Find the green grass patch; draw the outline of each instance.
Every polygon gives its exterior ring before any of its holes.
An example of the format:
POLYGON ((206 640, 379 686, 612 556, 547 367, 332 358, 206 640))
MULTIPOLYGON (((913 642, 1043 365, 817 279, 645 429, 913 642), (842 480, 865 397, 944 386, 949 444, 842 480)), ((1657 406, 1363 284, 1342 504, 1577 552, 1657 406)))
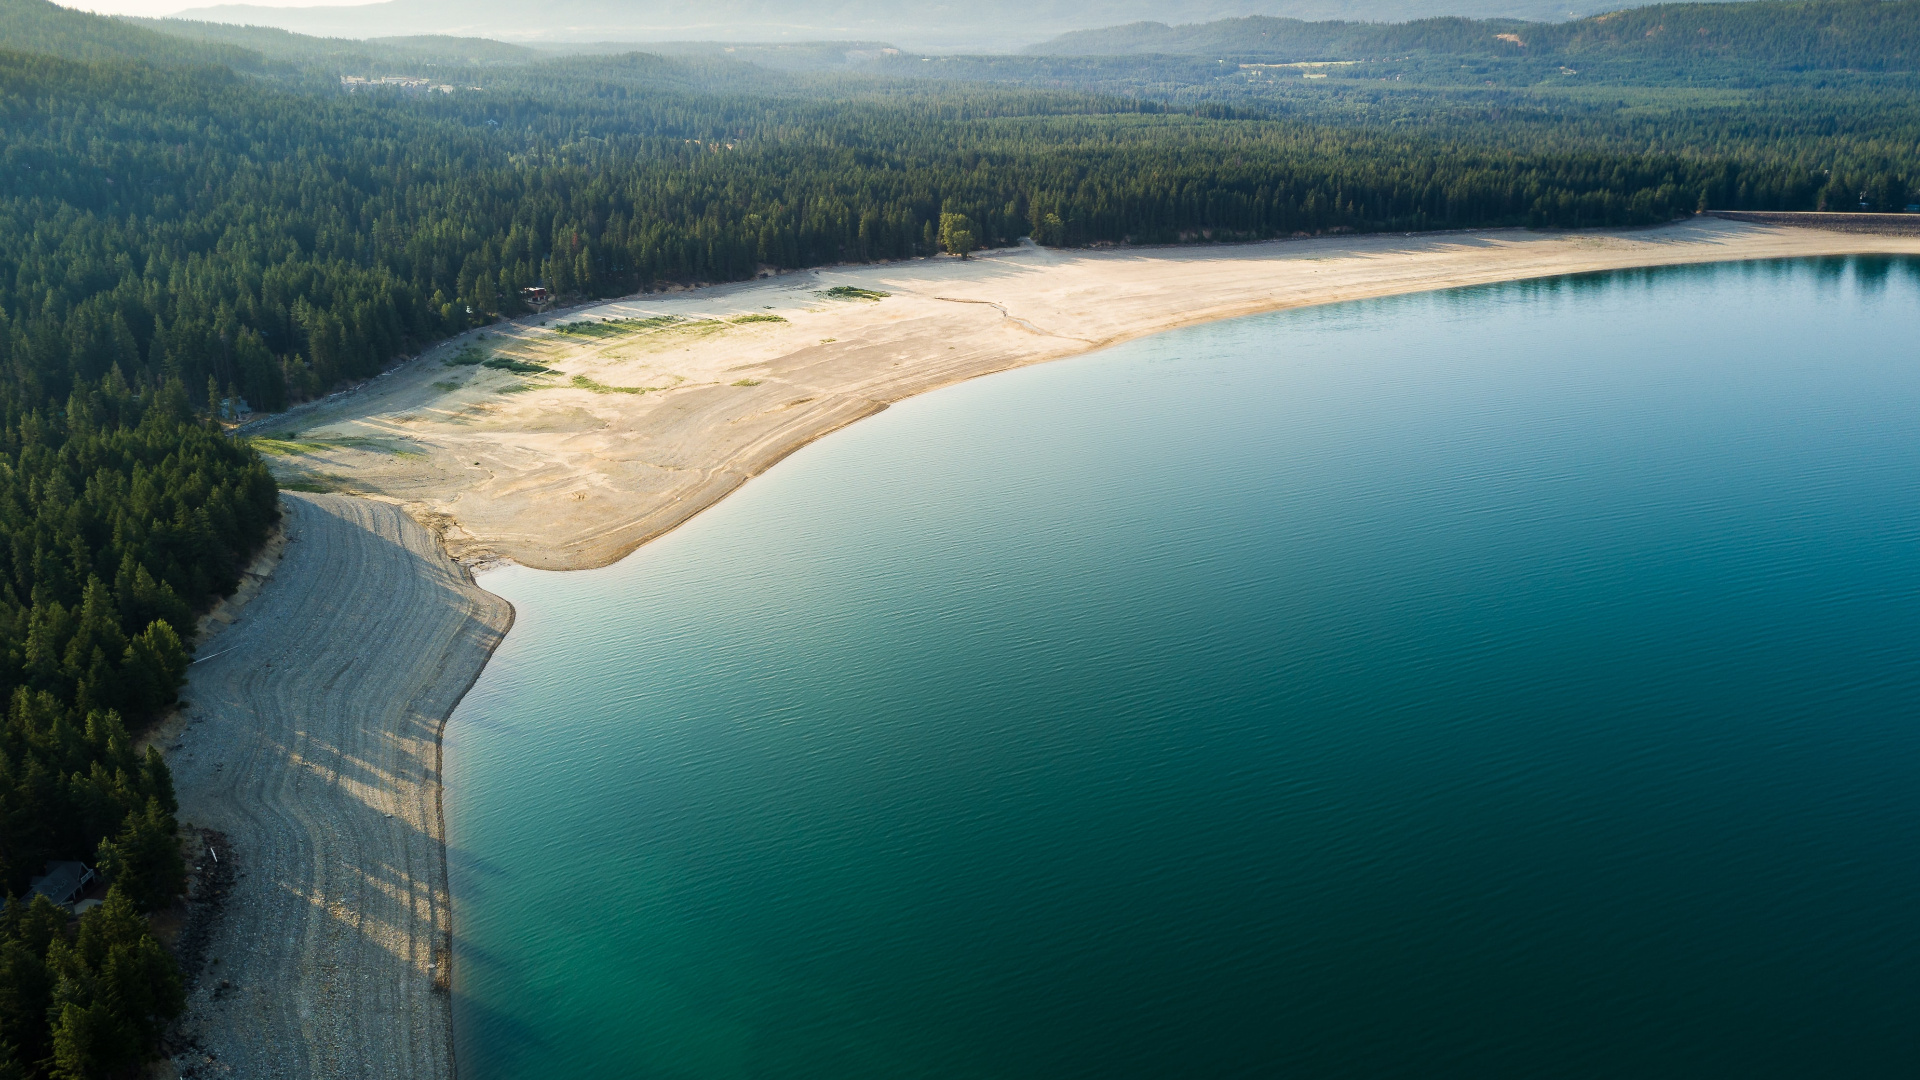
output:
POLYGON ((576 375, 571 378, 571 386, 598 394, 616 393, 637 395, 660 389, 656 387, 632 387, 601 384, 585 376, 576 375))
POLYGON ((497 389, 495 393, 504 394, 511 394, 527 392, 538 388, 535 384, 523 382, 518 382, 497 389))
POLYGON ((328 484, 311 480, 280 481, 278 487, 282 490, 311 493, 331 493, 336 489, 328 484))
POLYGON ((329 449, 330 443, 318 441, 298 441, 291 432, 282 437, 256 436, 249 440, 254 449, 263 454, 274 456, 295 456, 329 449))
POLYGON ((890 293, 847 286, 836 286, 825 291, 825 295, 830 298, 840 299, 877 301, 890 296, 890 293))
POLYGON ((483 366, 490 369, 505 370, 520 375, 550 373, 553 369, 542 364, 501 356, 496 356, 483 361, 483 366))
POLYGON ((439 381, 432 384, 433 388, 440 391, 447 392, 459 389, 460 383, 452 381, 439 381))
POLYGON ((744 378, 729 384, 736 387, 750 387, 760 385, 762 381, 756 379, 744 378))
POLYGON ((670 327, 664 328, 660 333, 681 336, 687 335, 702 336, 722 331, 728 328, 729 324, 717 319, 699 319, 682 321, 670 327))
POLYGON ((665 327, 681 321, 681 317, 672 314, 643 318, 584 320, 562 324, 552 327, 555 332, 572 336, 591 338, 606 338, 665 327))
POLYGON ((487 360, 487 354, 476 345, 469 343, 461 348, 456 355, 443 361, 444 366, 479 366, 487 360))
POLYGON ((262 453, 274 456, 294 456, 335 449, 349 449, 407 457, 425 456, 421 451, 405 447, 388 440, 363 436, 346 436, 337 438, 299 440, 287 438, 256 437, 248 441, 262 453))
POLYGON ((775 315, 760 314, 756 313, 735 317, 730 321, 736 324, 765 323, 784 323, 788 321, 783 317, 775 315))

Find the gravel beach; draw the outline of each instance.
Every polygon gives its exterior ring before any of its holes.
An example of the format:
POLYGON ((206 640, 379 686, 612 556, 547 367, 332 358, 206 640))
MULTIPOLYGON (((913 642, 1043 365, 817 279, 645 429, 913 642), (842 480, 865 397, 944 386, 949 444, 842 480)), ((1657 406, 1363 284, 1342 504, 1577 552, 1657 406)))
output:
POLYGON ((440 808, 439 735, 444 722, 512 621, 508 603, 475 587, 428 531, 394 505, 336 495, 285 494, 287 549, 269 579, 226 630, 203 644, 184 695, 189 703, 165 747, 175 774, 183 822, 225 833, 233 882, 215 918, 176 1043, 187 1044, 172 1062, 182 1076, 444 1078, 453 1072, 446 964, 451 924, 440 808))

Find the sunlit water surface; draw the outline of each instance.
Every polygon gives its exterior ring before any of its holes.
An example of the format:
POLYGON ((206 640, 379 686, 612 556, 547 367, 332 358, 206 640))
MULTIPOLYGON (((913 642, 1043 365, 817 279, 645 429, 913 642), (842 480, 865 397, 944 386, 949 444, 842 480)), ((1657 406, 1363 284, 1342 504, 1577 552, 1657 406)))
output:
POLYGON ((1255 317, 1186 330, 921 396, 805 449, 684 527, 607 570, 565 574, 509 569, 482 578, 517 607, 518 623, 449 727, 447 808, 458 935, 457 1050, 464 1080, 540 1077, 979 1078, 1321 1076, 1895 1076, 1920 1068, 1920 267, 1880 259, 1630 273, 1465 290, 1255 317))

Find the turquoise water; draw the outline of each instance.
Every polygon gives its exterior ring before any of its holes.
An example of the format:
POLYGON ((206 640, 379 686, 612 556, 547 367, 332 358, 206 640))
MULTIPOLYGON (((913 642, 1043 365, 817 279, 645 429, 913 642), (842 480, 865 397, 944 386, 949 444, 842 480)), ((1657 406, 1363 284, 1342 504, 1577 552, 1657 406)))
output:
POLYGON ((458 1065, 465 1080, 523 1077, 981 1078, 1315 1076, 1896 1076, 1920 1067, 1920 265, 1834 260, 1606 275, 1408 297, 1214 323, 912 399, 804 450, 683 528, 608 569, 567 575, 509 568, 482 580, 517 606, 517 625, 449 727, 447 809, 458 925, 458 1065))

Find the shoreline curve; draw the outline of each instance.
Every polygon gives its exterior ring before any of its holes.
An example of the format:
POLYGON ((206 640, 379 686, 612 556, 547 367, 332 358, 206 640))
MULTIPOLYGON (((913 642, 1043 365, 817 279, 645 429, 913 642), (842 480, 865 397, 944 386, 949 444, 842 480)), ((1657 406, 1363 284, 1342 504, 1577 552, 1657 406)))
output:
MULTIPOLYGON (((1332 303, 1575 274, 1738 261, 1871 254, 1920 254, 1920 238, 1695 221, 1656 230, 1517 236, 1512 231, 1064 254, 1028 248, 978 258, 816 269, 761 282, 602 302, 575 311, 581 318, 673 318, 713 323, 780 307, 781 333, 757 333, 732 357, 741 337, 717 333, 682 350, 721 376, 614 395, 557 385, 530 406, 432 390, 447 357, 484 331, 452 339, 356 392, 314 403, 292 420, 336 445, 275 464, 283 480, 346 470, 366 482, 341 484, 341 495, 285 495, 302 516, 290 539, 354 549, 411 592, 370 589, 359 576, 298 565, 296 547, 223 639, 225 663, 194 670, 193 715, 171 749, 186 819, 226 830, 245 869, 274 879, 236 887, 209 954, 241 957, 239 986, 198 985, 187 1024, 195 1049, 254 1064, 244 1075, 323 1076, 315 1053, 355 1046, 378 1076, 454 1076, 451 1001, 453 922, 443 803, 446 725, 515 621, 512 606, 474 581, 474 566, 507 560, 546 570, 606 567, 680 525, 808 444, 918 393, 1203 322, 1332 303), (399 713, 356 708, 366 684, 333 678, 307 690, 315 714, 359 715, 359 735, 390 735, 420 771, 359 775, 341 746, 317 747, 309 717, 273 697, 272 657, 369 648, 366 623, 425 614, 427 644, 403 665, 392 648, 383 659, 404 682, 384 691, 399 713), (413 865, 364 849, 330 863, 359 873, 334 882, 311 822, 311 784, 335 812, 362 820, 405 788, 433 848, 426 889, 427 943, 367 945, 394 928, 370 926, 366 908, 342 900, 403 892, 417 922, 420 875, 366 892, 375 868, 413 865), (437 1019, 411 1016, 336 979, 347 956, 404 986, 425 982, 437 1019), (818 299, 829 283, 890 291, 888 302, 850 307, 818 299), (281 952, 259 948, 275 919, 302 926, 281 952), (599 503, 599 514, 542 516, 541 507, 557 500, 599 503), (559 408, 595 405, 582 425, 544 423, 559 408), (241 1010, 262 989, 300 1004, 241 1010), (949 359, 935 347, 960 335, 969 348, 949 359), (635 441, 644 452, 617 457, 617 447, 635 441)), ((555 336, 535 317, 489 328, 512 348, 545 348, 555 336)), ((608 348, 559 359, 591 382, 634 361, 608 348)))

